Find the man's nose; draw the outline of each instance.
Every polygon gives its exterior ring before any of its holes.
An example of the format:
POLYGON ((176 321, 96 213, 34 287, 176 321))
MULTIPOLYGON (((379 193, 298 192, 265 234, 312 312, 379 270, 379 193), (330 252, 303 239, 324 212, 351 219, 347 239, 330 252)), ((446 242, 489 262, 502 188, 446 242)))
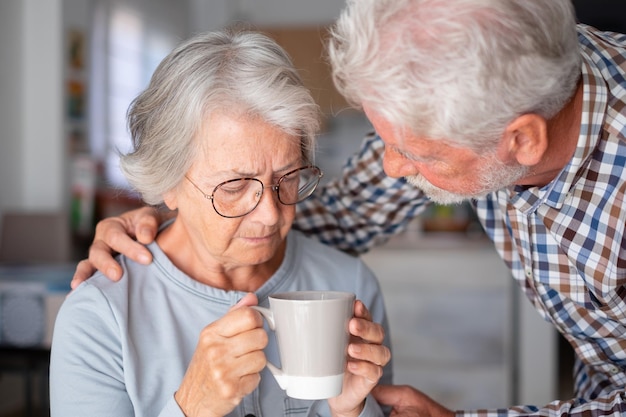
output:
POLYGON ((398 178, 415 175, 419 174, 419 170, 414 162, 409 160, 405 157, 394 151, 386 147, 383 157, 383 166, 385 173, 391 177, 398 178))

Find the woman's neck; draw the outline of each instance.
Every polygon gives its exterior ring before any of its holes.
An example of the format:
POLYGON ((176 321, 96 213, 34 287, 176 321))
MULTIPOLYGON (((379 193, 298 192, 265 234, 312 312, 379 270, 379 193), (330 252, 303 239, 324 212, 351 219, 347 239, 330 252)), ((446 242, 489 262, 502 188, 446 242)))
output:
POLYGON ((174 223, 157 235, 156 242, 174 265, 188 276, 197 281, 215 288, 231 291, 253 292, 259 289, 278 269, 283 261, 286 248, 285 242, 271 259, 264 263, 253 265, 230 264, 226 262, 222 262, 200 253, 191 242, 191 237, 177 231, 174 223))

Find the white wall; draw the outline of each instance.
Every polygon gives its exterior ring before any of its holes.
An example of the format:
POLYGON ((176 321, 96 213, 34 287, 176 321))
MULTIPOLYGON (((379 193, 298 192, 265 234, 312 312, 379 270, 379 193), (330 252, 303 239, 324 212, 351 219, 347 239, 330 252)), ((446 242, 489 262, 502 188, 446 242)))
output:
POLYGON ((202 31, 218 29, 224 26, 236 16, 237 3, 232 0, 189 0, 189 11, 190 33, 194 33, 202 31))
POLYGON ((57 210, 63 207, 65 200, 65 163, 62 136, 62 75, 61 66, 62 48, 61 29, 62 25, 61 0, 25 0, 0 2, 0 95, 0 210, 13 209, 44 209, 57 210))
POLYGON ((23 4, 25 8, 25 18, 22 30, 24 44, 22 70, 24 77, 21 84, 24 98, 21 108, 20 122, 23 127, 24 148, 22 173, 24 180, 23 207, 27 209, 62 209, 65 205, 67 193, 64 186, 66 176, 65 165, 65 148, 63 138, 62 111, 63 107, 62 62, 63 51, 61 0, 50 0, 43 2, 36 0, 25 0, 23 4))
POLYGON ((324 25, 332 23, 339 14, 344 4, 344 0, 317 0, 313 1, 307 0, 239 0, 238 4, 237 17, 263 26, 276 25, 285 25, 289 26, 296 25, 324 25))
MULTIPOLYGON (((15 204, 21 201, 20 171, 21 167, 22 141, 16 139, 22 136, 22 127, 19 121, 22 99, 20 92, 21 76, 20 66, 22 59, 20 43, 15 41, 20 35, 23 12, 22 2, 17 1, 1 1, 0 6, 0 212, 11 204, 15 204)), ((9 375, 3 375, 3 379, 9 383, 0 395, 0 412, 17 410, 21 403, 20 391, 17 385, 22 382, 19 378, 9 375)))
POLYGON ((22 198, 21 194, 22 188, 19 184, 21 181, 19 173, 21 169, 22 141, 17 139, 21 138, 23 129, 19 121, 23 99, 20 86, 22 82, 21 70, 22 52, 20 36, 23 11, 22 3, 15 1, 0 2, 0 210, 10 205, 19 203, 22 198))
MULTIPOLYGON (((60 210, 65 202, 65 166, 61 118, 62 106, 61 63, 62 51, 61 24, 61 0, 19 0, 0 2, 0 214, 7 210, 60 210)), ((2 379, 3 385, 0 397, 0 412, 18 409, 22 402, 21 391, 24 382, 14 375, 4 374, 2 379)))
POLYGON ((239 0, 189 0, 191 13, 190 24, 191 32, 218 29, 234 21, 245 21, 260 27, 269 26, 280 26, 285 27, 296 26, 304 26, 327 25, 333 22, 338 16, 345 3, 344 0, 239 0))

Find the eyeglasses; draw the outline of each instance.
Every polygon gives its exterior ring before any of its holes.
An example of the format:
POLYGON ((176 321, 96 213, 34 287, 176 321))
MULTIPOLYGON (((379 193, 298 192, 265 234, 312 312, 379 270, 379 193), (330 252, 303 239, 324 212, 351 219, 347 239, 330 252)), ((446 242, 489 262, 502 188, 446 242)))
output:
POLYGON ((221 183, 215 187, 210 195, 201 190, 188 176, 184 176, 195 188, 203 194, 205 198, 211 200, 215 210, 221 217, 234 218, 245 216, 254 210, 258 205, 266 188, 276 191, 278 200, 282 205, 294 205, 308 198, 316 189, 323 175, 322 171, 317 166, 309 165, 292 170, 279 178, 277 183, 265 186, 258 178, 241 178, 229 180, 221 183))

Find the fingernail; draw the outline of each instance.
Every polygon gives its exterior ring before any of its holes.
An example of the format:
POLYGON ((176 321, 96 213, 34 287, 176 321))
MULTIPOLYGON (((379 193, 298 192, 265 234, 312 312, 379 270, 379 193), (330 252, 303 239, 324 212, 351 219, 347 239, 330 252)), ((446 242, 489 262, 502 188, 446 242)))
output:
POLYGON ((150 258, 148 255, 142 254, 143 255, 139 255, 138 258, 139 262, 145 265, 149 264, 150 262, 150 258))

